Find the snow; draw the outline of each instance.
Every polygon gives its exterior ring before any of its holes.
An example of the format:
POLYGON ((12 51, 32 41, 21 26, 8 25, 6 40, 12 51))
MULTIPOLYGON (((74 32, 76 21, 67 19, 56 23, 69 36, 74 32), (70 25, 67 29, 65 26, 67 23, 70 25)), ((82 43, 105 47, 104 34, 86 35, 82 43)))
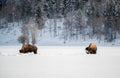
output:
POLYGON ((38 46, 38 54, 36 55, 32 53, 25 54, 21 54, 17 51, 22 47, 20 46, 0 46, 0 78, 120 78, 120 47, 108 47, 98 46, 98 50, 96 55, 90 55, 85 53, 85 46, 38 46))
POLYGON ((19 41, 18 43, 18 38, 21 34, 21 23, 13 22, 15 23, 8 23, 8 28, 6 28, 0 29, 0 45, 3 45, 1 46, 6 45, 4 46, 9 45, 20 45, 19 41))

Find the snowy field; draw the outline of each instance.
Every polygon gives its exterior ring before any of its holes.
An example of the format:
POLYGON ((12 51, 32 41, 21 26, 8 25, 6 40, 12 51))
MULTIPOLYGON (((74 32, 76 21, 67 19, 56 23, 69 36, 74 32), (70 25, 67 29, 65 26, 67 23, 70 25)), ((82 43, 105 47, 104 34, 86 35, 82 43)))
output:
POLYGON ((19 54, 18 50, 22 47, 18 46, 0 46, 0 78, 120 78, 120 47, 104 47, 98 46, 98 50, 96 55, 89 55, 85 54, 84 46, 80 47, 82 46, 40 46, 39 45, 38 50, 39 48, 37 56, 32 53, 26 54, 19 54))

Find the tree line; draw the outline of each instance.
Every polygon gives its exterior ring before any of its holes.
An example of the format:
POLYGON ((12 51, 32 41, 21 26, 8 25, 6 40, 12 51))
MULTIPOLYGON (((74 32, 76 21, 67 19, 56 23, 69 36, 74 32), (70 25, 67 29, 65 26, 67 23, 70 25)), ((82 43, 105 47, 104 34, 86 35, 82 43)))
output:
POLYGON ((107 42, 111 42, 115 40, 118 36, 120 33, 120 0, 0 0, 0 20, 1 18, 0 24, 0 28, 7 28, 7 23, 14 22, 18 22, 22 21, 23 23, 28 22, 29 18, 33 18, 38 25, 39 30, 44 28, 45 21, 46 17, 48 19, 54 19, 54 33, 58 32, 57 31, 56 24, 56 19, 61 18, 65 19, 63 24, 64 26, 63 32, 64 30, 64 34, 63 35, 65 40, 74 38, 79 39, 81 35, 85 38, 87 35, 89 38, 93 38, 95 37, 99 40, 101 40, 103 36, 105 41, 106 40, 107 42))

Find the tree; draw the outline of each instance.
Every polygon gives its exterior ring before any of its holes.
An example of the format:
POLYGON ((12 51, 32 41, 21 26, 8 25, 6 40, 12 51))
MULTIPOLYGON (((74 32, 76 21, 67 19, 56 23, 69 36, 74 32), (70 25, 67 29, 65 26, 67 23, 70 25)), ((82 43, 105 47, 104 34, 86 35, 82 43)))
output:
POLYGON ((118 23, 119 22, 117 22, 120 17, 120 12, 119 14, 118 8, 116 8, 119 4, 120 2, 116 0, 107 0, 106 4, 105 13, 104 11, 105 23, 104 21, 105 27, 105 31, 106 29, 105 34, 105 38, 108 42, 112 42, 115 38, 116 40, 116 32, 118 32, 120 31, 116 29, 118 28, 119 30, 118 23), (108 35, 108 33, 109 33, 109 34, 108 35))

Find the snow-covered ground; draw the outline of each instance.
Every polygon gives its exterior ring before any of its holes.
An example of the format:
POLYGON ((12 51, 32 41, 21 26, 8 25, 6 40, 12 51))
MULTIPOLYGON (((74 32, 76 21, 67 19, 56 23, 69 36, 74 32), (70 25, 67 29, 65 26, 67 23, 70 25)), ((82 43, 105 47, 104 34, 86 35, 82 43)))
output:
POLYGON ((17 51, 22 47, 20 46, 0 46, 0 78, 120 78, 120 47, 104 47, 98 46, 98 50, 96 55, 89 55, 85 54, 85 49, 84 51, 85 46, 39 46, 38 49, 38 54, 36 55, 32 54, 34 53, 25 54, 21 54, 17 51))

